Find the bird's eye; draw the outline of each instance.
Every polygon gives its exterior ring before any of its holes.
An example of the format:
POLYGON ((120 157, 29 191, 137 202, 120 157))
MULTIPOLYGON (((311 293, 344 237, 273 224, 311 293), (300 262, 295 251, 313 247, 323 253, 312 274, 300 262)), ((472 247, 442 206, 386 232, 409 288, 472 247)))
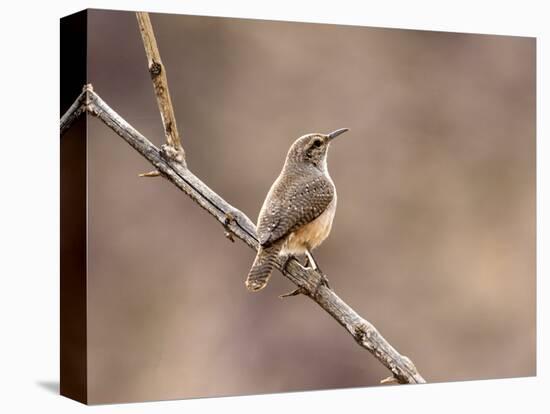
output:
POLYGON ((315 141, 314 139, 313 146, 318 147, 320 147, 322 142, 321 141, 320 139, 316 139, 315 141))

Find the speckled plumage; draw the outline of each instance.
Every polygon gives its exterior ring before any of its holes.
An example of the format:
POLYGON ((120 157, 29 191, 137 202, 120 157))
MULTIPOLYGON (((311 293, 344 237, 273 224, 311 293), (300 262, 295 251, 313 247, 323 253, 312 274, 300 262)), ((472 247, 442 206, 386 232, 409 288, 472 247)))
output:
POLYGON ((284 167, 268 193, 260 212, 257 225, 257 233, 260 245, 256 258, 247 278, 246 285, 250 290, 259 290, 265 286, 279 255, 296 255, 307 254, 323 242, 330 232, 336 208, 337 199, 335 186, 328 172, 326 158, 330 140, 346 130, 338 130, 331 134, 309 134, 297 139, 288 152, 284 167))
POLYGON ((322 214, 332 201, 335 195, 335 189, 332 181, 315 168, 315 166, 307 169, 301 169, 287 174, 283 172, 275 182, 270 191, 261 210, 258 221, 257 231, 260 243, 263 247, 267 247, 273 243, 289 235, 311 222, 322 214))

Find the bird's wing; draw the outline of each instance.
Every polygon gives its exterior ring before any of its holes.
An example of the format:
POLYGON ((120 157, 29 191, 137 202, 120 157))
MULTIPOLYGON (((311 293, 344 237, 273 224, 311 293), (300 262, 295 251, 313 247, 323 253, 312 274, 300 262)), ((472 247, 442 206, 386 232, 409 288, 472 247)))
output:
POLYGON ((266 247, 320 216, 328 207, 334 196, 333 184, 323 176, 318 176, 313 179, 307 180, 296 180, 290 184, 286 183, 285 187, 276 188, 274 192, 266 202, 266 206, 259 217, 258 233, 260 245, 266 247))

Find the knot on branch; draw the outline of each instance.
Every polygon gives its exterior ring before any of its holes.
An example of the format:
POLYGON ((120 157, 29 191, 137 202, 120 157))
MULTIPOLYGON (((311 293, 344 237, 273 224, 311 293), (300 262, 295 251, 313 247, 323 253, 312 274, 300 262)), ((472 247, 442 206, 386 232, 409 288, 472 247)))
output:
POLYGON ((163 144, 165 145, 162 145, 159 151, 160 155, 165 159, 169 161, 176 162, 180 164, 183 164, 185 160, 185 156, 183 150, 179 150, 167 144, 163 144))
POLYGON ((354 336, 357 341, 361 344, 363 344, 371 339, 373 332, 365 323, 360 323, 355 327, 354 332, 354 336))
POLYGON ((167 136, 171 137, 173 133, 173 124, 168 119, 166 122, 165 129, 165 133, 167 136))
POLYGON ((229 227, 232 222, 235 222, 235 218, 234 214, 230 212, 226 212, 222 223, 224 227, 224 236, 232 242, 235 242, 234 235, 232 231, 229 227))
POLYGON ((152 79, 160 75, 162 71, 162 64, 158 62, 154 61, 153 60, 149 67, 149 71, 152 79))

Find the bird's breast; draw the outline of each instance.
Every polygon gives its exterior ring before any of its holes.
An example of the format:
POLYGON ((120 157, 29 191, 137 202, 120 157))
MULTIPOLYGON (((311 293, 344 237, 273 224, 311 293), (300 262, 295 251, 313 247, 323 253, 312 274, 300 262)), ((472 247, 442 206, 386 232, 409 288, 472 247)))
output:
POLYGON ((312 250, 319 246, 328 236, 330 232, 335 214, 337 202, 336 192, 334 192, 334 196, 329 205, 323 213, 315 219, 309 223, 304 225, 290 234, 285 241, 281 254, 286 255, 290 254, 297 255, 305 254, 306 250, 312 250))

